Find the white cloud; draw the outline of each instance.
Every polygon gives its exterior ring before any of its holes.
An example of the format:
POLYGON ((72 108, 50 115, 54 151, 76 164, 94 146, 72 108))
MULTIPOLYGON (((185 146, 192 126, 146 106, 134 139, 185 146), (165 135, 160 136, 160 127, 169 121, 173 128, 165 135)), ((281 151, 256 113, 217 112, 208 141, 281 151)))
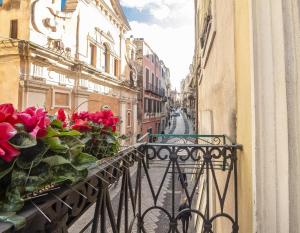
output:
POLYGON ((144 38, 151 47, 170 69, 172 85, 178 90, 180 86, 180 81, 185 78, 189 71, 189 66, 192 61, 194 49, 194 0, 121 0, 121 4, 124 6, 137 8, 141 10, 149 10, 150 14, 156 18, 155 24, 150 24, 146 22, 140 22, 134 21, 130 23, 132 30, 131 34, 138 38, 144 38))
POLYGON ((122 0, 120 1, 123 6, 130 7, 134 8, 143 9, 148 5, 152 3, 159 2, 160 4, 161 0, 156 0, 158 1, 154 0, 122 0))
POLYGON ((158 7, 154 7, 150 9, 150 11, 151 15, 155 17, 155 18, 159 20, 163 20, 169 17, 171 11, 169 7, 166 5, 162 5, 158 7))

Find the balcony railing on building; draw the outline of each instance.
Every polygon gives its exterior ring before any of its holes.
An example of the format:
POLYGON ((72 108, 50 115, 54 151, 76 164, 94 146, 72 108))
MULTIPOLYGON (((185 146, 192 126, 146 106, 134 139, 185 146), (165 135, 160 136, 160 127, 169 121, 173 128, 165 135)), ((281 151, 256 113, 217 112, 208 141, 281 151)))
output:
POLYGON ((146 135, 135 145, 121 151, 113 158, 104 161, 97 167, 90 171, 90 175, 86 180, 71 187, 66 185, 46 196, 34 200, 35 206, 28 202, 25 209, 19 214, 26 218, 26 225, 20 229, 16 229, 9 223, 0 223, 0 232, 26 232, 30 233, 47 232, 73 232, 75 227, 75 232, 128 233, 135 232, 139 233, 144 232, 174 233, 182 232, 182 218, 187 215, 193 219, 189 225, 189 232, 201 232, 208 233, 215 232, 216 226, 225 222, 222 226, 225 232, 239 233, 237 191, 238 180, 237 161, 237 151, 242 147, 231 143, 225 135, 146 135), (186 208, 179 210, 179 205, 185 202, 186 208))
POLYGON ((161 97, 164 97, 165 95, 165 90, 164 88, 160 88, 151 83, 147 82, 149 83, 146 83, 145 91, 151 92, 153 94, 157 95, 161 97))

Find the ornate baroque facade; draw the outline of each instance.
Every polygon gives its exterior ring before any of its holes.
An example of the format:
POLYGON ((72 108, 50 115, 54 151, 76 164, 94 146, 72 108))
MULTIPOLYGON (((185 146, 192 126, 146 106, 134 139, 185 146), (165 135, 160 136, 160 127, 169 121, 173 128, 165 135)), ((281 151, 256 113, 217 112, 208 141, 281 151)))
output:
POLYGON ((134 65, 135 47, 131 39, 126 40, 125 36, 130 27, 120 5, 118 0, 26 0, 22 1, 10 0, 4 0, 0 8, 0 98, 1 102, 12 102, 22 109, 28 106, 44 106, 50 113, 61 107, 69 111, 95 111, 110 107, 121 119, 120 132, 129 136, 128 144, 134 142, 138 133, 137 118, 137 105, 136 74, 134 65))

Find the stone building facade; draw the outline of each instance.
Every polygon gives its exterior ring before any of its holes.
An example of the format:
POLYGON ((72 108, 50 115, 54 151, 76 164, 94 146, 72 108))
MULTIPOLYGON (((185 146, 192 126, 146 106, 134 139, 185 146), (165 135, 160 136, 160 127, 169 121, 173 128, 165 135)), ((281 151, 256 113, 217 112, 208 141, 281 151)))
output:
POLYGON ((136 73, 130 70, 134 68, 130 65, 134 57, 130 56, 135 53, 135 47, 133 43, 125 40, 126 34, 130 29, 129 25, 118 0, 95 0, 91 1, 83 0, 40 0, 36 1, 30 0, 19 1, 13 0, 3 0, 0 9, 0 102, 12 102, 22 109, 28 106, 44 106, 49 113, 53 113, 59 108, 63 108, 70 112, 75 111, 96 111, 106 108, 112 109, 115 114, 119 116, 122 122, 119 129, 121 133, 128 136, 128 144, 134 142, 138 133, 136 109, 137 105, 136 73))
POLYGON ((143 135, 148 132, 156 134, 162 132, 160 131, 165 128, 161 124, 161 120, 165 117, 165 113, 163 109, 164 105, 163 101, 167 101, 165 97, 166 92, 164 87, 162 86, 167 74, 163 72, 166 68, 163 63, 156 54, 146 42, 144 39, 135 39, 134 42, 136 46, 137 51, 136 60, 138 64, 138 75, 137 75, 139 90, 140 88, 139 99, 138 116, 141 123, 141 131, 143 135))
MULTIPOLYGON (((227 0, 223 1, 211 0, 195 0, 195 31, 194 78, 197 84, 198 94, 198 134, 227 134, 233 141, 243 145, 243 151, 238 154, 238 178, 239 232, 252 233, 280 233, 287 232, 300 233, 300 188, 299 176, 300 166, 299 147, 300 143, 299 128, 299 107, 300 99, 299 95, 300 51, 300 2, 296 0, 227 0)), ((214 232, 232 232, 231 227, 224 221, 219 221, 214 227, 214 232)), ((202 232, 201 221, 195 220, 195 232, 202 232)), ((211 208, 214 213, 218 212, 218 207, 212 202, 211 208)), ((198 199, 205 199, 205 192, 198 199)), ((199 203, 199 208, 204 208, 199 203)))

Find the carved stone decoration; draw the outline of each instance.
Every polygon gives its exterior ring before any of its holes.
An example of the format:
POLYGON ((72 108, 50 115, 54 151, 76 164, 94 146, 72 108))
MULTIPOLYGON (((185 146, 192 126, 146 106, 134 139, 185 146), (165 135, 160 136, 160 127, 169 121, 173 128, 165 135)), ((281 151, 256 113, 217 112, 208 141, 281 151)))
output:
POLYGON ((66 13, 61 11, 61 9, 58 9, 58 4, 56 4, 51 0, 37 0, 33 2, 31 10, 32 12, 32 25, 34 29, 38 32, 39 32, 52 39, 61 39, 64 33, 64 28, 67 21, 71 17, 66 13))

